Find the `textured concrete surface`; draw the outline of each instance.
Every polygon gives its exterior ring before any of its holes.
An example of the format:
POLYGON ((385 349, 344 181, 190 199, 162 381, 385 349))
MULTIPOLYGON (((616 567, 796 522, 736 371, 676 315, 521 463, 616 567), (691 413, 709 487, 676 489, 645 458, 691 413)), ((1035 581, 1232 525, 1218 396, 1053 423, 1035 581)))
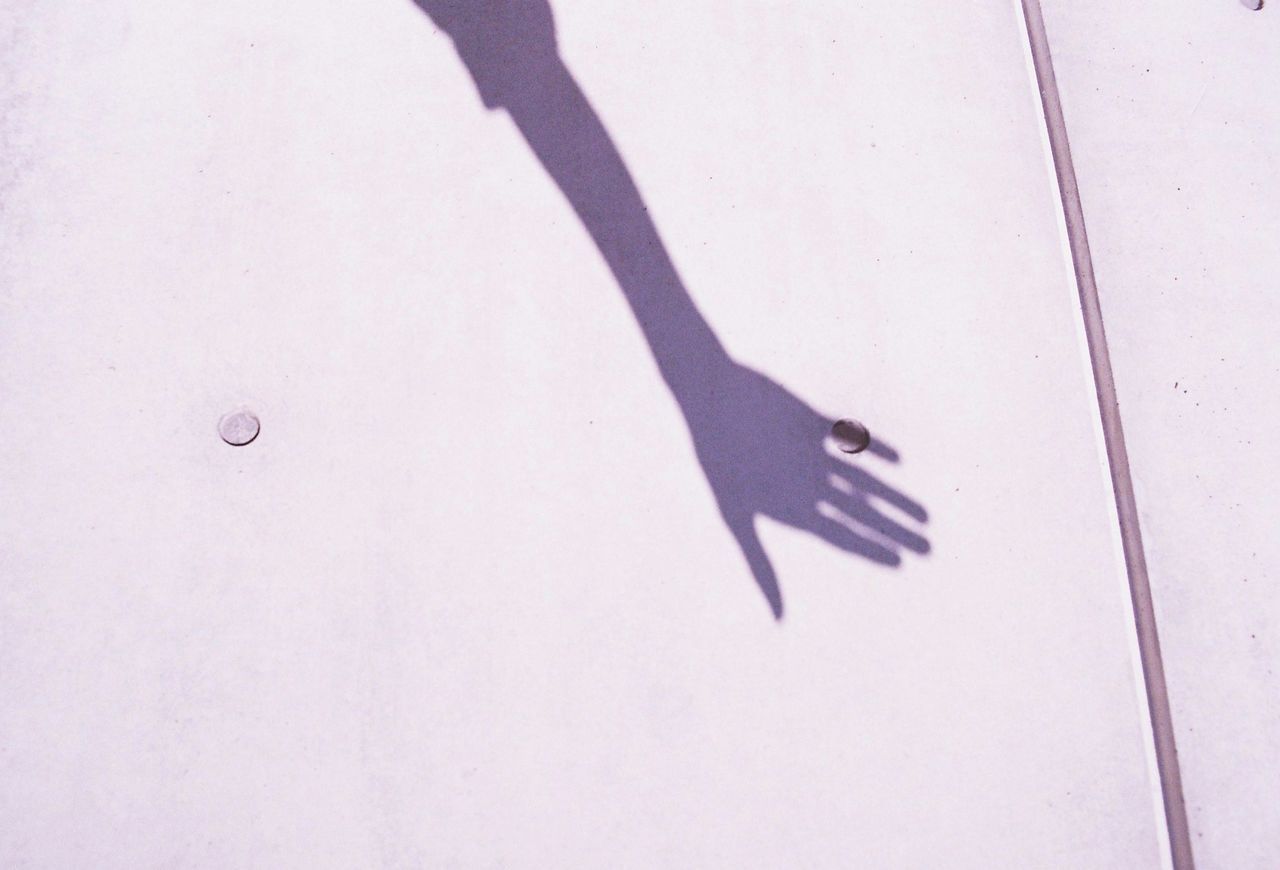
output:
POLYGON ((1079 319, 1017 6, 555 2, 556 48, 536 15, 497 44, 425 1, 457 46, 413 3, 108 3, 10 4, 5 12, 3 314, 0 318, 2 611, 0 646, 0 862, 8 866, 763 867, 1156 867, 1162 849, 1132 626, 1079 319), (822 439, 836 417, 862 420, 878 442, 848 458, 822 439), (261 420, 257 439, 235 448, 219 438, 218 420, 241 409, 261 420))
POLYGON ((1280 346, 1273 335, 1280 320, 1280 175, 1276 167, 1280 152, 1280 19, 1273 5, 1254 13, 1237 3, 1180 3, 1158 9, 1138 5, 1044 0, 1045 18, 1079 181, 1128 445, 1160 633, 1196 867, 1207 870, 1280 866, 1280 599, 1277 588, 1280 542, 1273 530, 1280 473, 1273 442, 1280 420, 1280 346))

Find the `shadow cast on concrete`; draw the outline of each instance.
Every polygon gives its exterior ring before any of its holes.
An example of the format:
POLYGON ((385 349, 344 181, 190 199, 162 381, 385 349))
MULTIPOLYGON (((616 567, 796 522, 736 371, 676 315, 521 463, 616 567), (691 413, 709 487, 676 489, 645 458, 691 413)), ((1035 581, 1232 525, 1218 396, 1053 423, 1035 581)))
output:
MULTIPOLYGON (((754 520, 759 514, 808 532, 841 549, 883 565, 900 565, 903 550, 928 553, 929 544, 915 526, 928 518, 922 506, 863 469, 860 461, 847 461, 828 445, 832 421, 764 375, 732 359, 688 294, 624 162, 603 125, 558 54, 552 10, 546 0, 412 0, 452 40, 486 107, 506 110, 541 164, 562 192, 603 256, 645 335, 661 373, 684 415, 697 456, 720 509, 776 619, 783 615, 783 601, 776 574, 757 533, 754 520)), ((894 463, 898 455, 883 442, 873 441, 867 453, 894 463)))

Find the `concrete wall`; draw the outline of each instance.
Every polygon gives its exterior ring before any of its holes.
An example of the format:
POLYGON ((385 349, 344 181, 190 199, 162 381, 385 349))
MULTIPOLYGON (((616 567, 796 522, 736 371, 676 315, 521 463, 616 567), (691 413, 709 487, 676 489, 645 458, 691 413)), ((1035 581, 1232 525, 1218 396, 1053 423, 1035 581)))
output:
POLYGON ((1157 867, 1168 859, 1130 607, 1082 323, 1022 23, 1016 4, 675 3, 534 2, 476 23, 443 2, 107 3, 8 3, 5 13, 0 453, 0 570, 0 855, 7 866, 756 867, 1157 867), (836 417, 862 419, 877 439, 866 453, 845 457, 825 436, 836 417), (261 419, 261 435, 241 448, 218 439, 218 418, 243 407, 261 419))
POLYGON ((1268 868, 1280 864, 1280 708, 1276 692, 1280 655, 1280 597, 1275 594, 1280 545, 1273 530, 1280 474, 1273 443, 1280 416, 1276 399, 1280 353, 1274 334, 1280 322, 1280 176, 1276 168, 1280 152, 1280 9, 1249 10, 1238 2, 1181 3, 1155 10, 1140 5, 1046 0, 1045 15, 1079 179, 1133 471, 1171 701, 1193 851, 1199 868, 1268 868))

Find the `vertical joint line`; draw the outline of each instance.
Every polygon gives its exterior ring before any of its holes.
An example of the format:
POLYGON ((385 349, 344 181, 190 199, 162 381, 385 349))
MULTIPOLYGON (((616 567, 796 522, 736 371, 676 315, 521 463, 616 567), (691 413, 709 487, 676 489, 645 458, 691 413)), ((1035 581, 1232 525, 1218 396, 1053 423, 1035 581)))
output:
POLYGON ((1194 870, 1194 865, 1168 696, 1132 480, 1081 203, 1039 0, 1021 0, 1065 221, 1093 373, 1125 561, 1151 725, 1172 862, 1174 870, 1194 870))

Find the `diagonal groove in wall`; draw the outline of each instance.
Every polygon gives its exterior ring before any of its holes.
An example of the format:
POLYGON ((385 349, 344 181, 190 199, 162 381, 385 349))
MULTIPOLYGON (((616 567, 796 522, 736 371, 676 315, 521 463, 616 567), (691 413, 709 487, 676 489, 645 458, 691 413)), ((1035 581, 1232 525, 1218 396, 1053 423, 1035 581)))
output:
POLYGON ((1021 0, 1022 8, 1058 184, 1081 307, 1099 407, 1126 566, 1167 827, 1173 870, 1194 870, 1194 865, 1168 696, 1132 479, 1080 197, 1039 0, 1021 0))

